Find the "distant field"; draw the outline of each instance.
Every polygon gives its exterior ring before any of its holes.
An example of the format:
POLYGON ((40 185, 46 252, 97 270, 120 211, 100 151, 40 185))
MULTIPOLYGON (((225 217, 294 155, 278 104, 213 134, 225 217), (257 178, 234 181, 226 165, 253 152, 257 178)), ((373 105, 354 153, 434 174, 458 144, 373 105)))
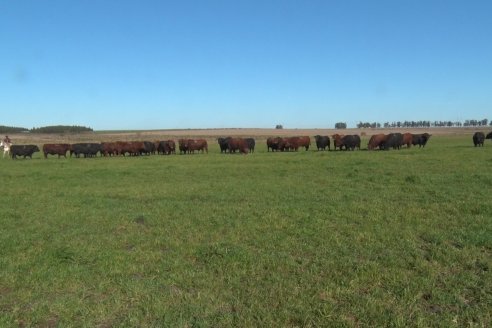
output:
MULTIPOLYGON (((72 136, 14 135, 13 140, 28 143, 127 140, 163 139, 180 136, 206 136, 211 140, 210 154, 74 159, 44 158, 37 152, 33 160, 1 160, 3 200, 0 221, 0 326, 85 327, 376 327, 395 326, 490 327, 492 323, 492 140, 487 140, 484 148, 474 148, 471 141, 472 129, 445 133, 434 132, 426 148, 381 151, 268 153, 264 142, 259 142, 255 154, 245 155, 220 154, 214 138, 224 135, 249 135, 261 138, 278 133, 292 135, 332 134, 332 130, 267 130, 249 131, 222 130, 109 133, 72 136)), ((372 133, 364 129, 363 147, 372 133)))

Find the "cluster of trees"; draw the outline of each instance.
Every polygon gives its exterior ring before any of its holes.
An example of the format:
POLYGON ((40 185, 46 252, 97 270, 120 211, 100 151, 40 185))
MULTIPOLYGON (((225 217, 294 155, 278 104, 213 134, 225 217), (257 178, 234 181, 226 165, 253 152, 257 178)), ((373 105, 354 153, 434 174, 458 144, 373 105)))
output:
POLYGON ((59 125, 55 126, 51 126, 41 127, 38 128, 34 127, 30 129, 18 127, 0 126, 0 134, 19 133, 73 133, 92 132, 93 130, 92 128, 81 126, 72 126, 59 125))
MULTIPOLYGON (((386 122, 382 124, 377 122, 360 122, 355 126, 358 128, 382 128, 380 127, 389 128, 418 128, 441 127, 471 127, 492 126, 492 122, 487 119, 480 120, 465 120, 464 122, 456 121, 455 122, 449 121, 408 121, 386 122)), ((347 123, 339 122, 335 124, 335 129, 343 129, 347 128, 347 123)))

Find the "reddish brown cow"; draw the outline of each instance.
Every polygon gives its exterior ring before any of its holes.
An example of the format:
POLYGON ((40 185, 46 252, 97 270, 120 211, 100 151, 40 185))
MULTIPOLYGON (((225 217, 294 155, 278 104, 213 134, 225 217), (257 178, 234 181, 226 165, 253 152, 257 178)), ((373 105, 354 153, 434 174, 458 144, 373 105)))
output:
POLYGON ((127 152, 130 156, 138 156, 145 152, 146 148, 145 149, 145 144, 142 142, 133 141, 131 142, 117 142, 117 144, 118 150, 120 155, 121 153, 124 157, 127 152))
POLYGON ((117 143, 115 142, 104 142, 102 143, 101 144, 101 154, 104 156, 110 156, 117 155, 119 154, 118 150, 119 148, 117 143))
POLYGON ((201 153, 207 152, 208 154, 208 144, 206 140, 204 139, 196 139, 198 140, 189 139, 188 142, 188 150, 190 153, 194 153, 194 151, 203 152, 201 153))
POLYGON ((385 141, 387 136, 383 134, 378 134, 371 136, 371 137, 368 143, 368 150, 373 150, 376 148, 381 147, 385 141))
POLYGON ((311 140, 309 136, 300 136, 302 137, 298 137, 298 147, 305 147, 305 150, 308 151, 311 143, 311 140))
POLYGON ((340 148, 340 150, 342 149, 343 145, 342 139, 344 135, 339 134, 335 134, 331 136, 333 137, 332 138, 334 143, 334 149, 340 148))
POLYGON ((58 159, 60 156, 64 156, 66 159, 66 153, 71 149, 71 145, 69 144, 44 144, 42 148, 43 150, 44 156, 46 159, 48 154, 53 155, 58 155, 58 159))
POLYGON ((245 139, 241 138, 230 138, 228 141, 228 147, 229 153, 235 153, 237 149, 239 152, 243 154, 247 154, 249 151, 248 143, 245 139))
POLYGON ((403 140, 402 144, 405 145, 406 143, 408 149, 409 148, 410 148, 412 144, 413 139, 413 135, 410 133, 404 133, 403 136, 403 140))

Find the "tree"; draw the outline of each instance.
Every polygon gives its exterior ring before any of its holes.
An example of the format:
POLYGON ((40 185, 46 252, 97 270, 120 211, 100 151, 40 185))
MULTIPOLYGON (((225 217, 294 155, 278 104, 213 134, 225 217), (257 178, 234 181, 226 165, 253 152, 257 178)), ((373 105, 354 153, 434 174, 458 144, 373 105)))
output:
POLYGON ((335 124, 335 129, 345 129, 347 128, 347 124, 344 122, 339 122, 335 124))

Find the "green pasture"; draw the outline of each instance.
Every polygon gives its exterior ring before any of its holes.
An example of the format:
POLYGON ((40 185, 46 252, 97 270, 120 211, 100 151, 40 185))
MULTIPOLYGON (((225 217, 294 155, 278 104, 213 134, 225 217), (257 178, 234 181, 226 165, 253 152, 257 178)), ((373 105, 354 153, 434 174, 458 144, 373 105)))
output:
POLYGON ((316 152, 268 153, 262 140, 255 153, 247 155, 221 155, 217 145, 211 145, 209 154, 76 159, 44 158, 37 152, 32 160, 0 159, 2 203, 0 213, 0 327, 421 327, 491 327, 492 320, 492 142, 488 139, 484 148, 474 148, 470 136, 433 136, 425 149, 414 148, 395 151, 316 152))

